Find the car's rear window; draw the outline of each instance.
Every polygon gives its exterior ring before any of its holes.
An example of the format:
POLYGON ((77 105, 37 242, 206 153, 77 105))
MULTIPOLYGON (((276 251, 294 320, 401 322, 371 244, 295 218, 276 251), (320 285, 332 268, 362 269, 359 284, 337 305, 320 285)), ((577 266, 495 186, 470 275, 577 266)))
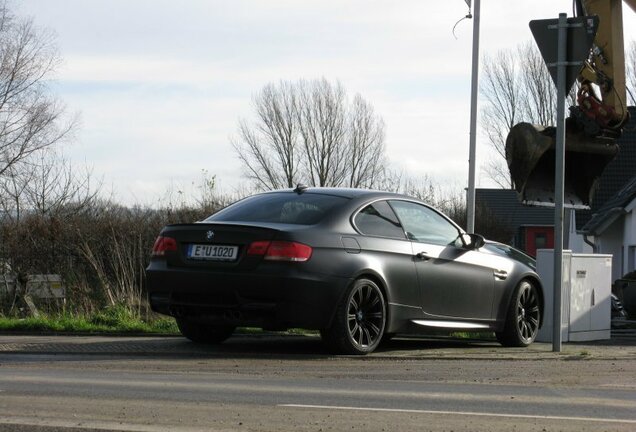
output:
POLYGON ((271 193, 252 196, 237 202, 214 214, 207 218, 206 222, 224 221, 245 222, 260 222, 311 225, 319 223, 325 215, 347 202, 348 198, 339 196, 308 193, 300 194, 289 192, 271 193))

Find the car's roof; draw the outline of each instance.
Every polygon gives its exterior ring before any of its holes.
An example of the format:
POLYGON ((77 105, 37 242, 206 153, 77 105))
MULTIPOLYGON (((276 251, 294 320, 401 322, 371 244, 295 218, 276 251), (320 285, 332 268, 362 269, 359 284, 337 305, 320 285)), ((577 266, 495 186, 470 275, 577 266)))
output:
POLYGON ((297 193, 304 193, 334 195, 347 198, 370 197, 400 197, 414 199, 405 195, 389 192, 375 190, 351 188, 318 187, 307 187, 300 192, 295 189, 286 189, 271 191, 265 193, 278 193, 282 192, 297 193))

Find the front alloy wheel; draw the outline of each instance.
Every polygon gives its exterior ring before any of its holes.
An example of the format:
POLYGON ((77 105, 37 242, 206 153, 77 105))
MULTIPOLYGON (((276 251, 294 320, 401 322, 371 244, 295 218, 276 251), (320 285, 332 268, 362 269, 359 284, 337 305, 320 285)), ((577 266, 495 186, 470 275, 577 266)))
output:
POLYGON ((540 302, 537 288, 531 283, 527 281, 522 281, 516 288, 509 310, 504 331, 500 333, 496 333, 498 339, 502 345, 521 347, 530 345, 535 339, 538 333, 540 322, 540 302))
POLYGON ((374 351, 381 341, 384 334, 386 322, 386 307, 384 297, 381 290, 376 283, 368 279, 363 278, 355 281, 338 307, 332 327, 322 332, 323 338, 334 352, 349 354, 366 354, 374 351))

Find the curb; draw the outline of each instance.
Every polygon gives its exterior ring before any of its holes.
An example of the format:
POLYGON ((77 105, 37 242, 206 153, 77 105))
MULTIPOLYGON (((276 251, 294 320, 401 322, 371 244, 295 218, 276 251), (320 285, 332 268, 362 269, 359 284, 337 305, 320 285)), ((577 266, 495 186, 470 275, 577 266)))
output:
POLYGON ((398 339, 389 343, 386 347, 366 356, 336 356, 328 353, 321 345, 318 336, 267 334, 236 334, 226 344, 215 346, 197 345, 175 335, 161 336, 147 334, 139 337, 128 334, 124 337, 99 335, 55 336, 50 334, 24 336, 16 333, 0 336, 0 354, 41 355, 76 355, 160 357, 231 358, 235 357, 268 358, 354 358, 365 361, 447 360, 498 361, 593 361, 636 360, 636 344, 622 345, 566 344, 560 353, 551 352, 549 344, 537 343, 528 348, 504 348, 491 341, 470 341, 454 339, 398 339))

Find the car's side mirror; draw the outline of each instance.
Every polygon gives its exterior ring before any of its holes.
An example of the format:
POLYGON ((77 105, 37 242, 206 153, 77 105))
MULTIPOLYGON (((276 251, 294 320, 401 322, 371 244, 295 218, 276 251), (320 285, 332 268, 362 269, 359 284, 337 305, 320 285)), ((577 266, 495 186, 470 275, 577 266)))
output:
POLYGON ((460 235, 461 237, 464 248, 471 250, 475 250, 481 248, 485 243, 484 237, 478 234, 470 233, 472 234, 464 233, 460 235))

